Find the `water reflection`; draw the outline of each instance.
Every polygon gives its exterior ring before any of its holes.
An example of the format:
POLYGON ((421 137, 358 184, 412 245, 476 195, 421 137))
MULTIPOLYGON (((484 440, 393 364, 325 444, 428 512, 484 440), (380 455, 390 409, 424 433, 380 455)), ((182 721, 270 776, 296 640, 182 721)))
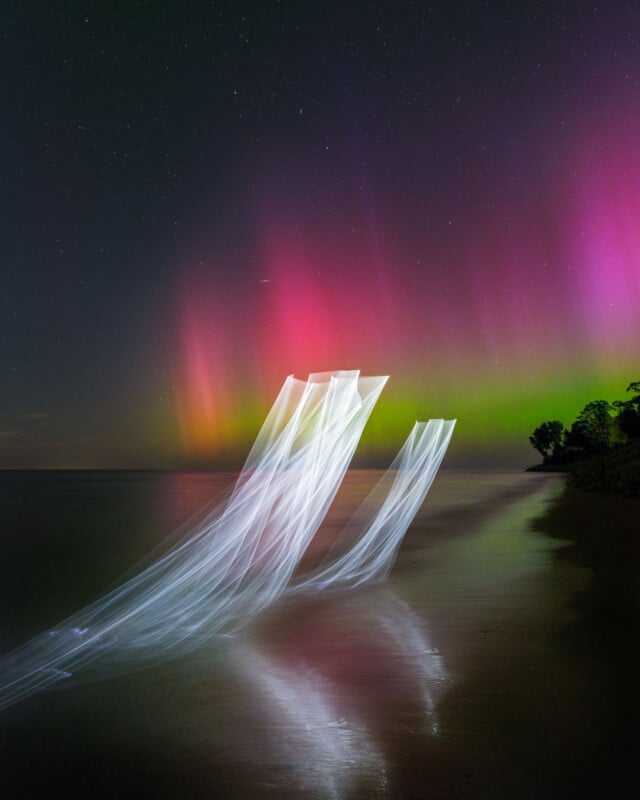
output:
MULTIPOLYGON (((424 620, 389 587, 378 588, 303 602, 285 602, 258 627, 243 637, 228 640, 221 662, 219 649, 208 664, 218 676, 222 673, 224 690, 213 689, 217 697, 186 705, 190 719, 183 727, 202 732, 208 729, 212 748, 232 748, 232 759, 251 763, 259 773, 262 786, 293 797, 304 796, 329 798, 386 796, 400 738, 407 740, 407 725, 414 736, 429 736, 438 732, 437 703, 448 681, 442 657, 431 641, 424 620)), ((208 686, 206 656, 200 653, 198 684, 208 686)))
MULTIPOLYGON (((0 717, 0 797, 116 797, 135 793, 144 797, 267 798, 474 797, 568 797, 600 772, 615 783, 615 774, 599 756, 618 750, 621 762, 629 751, 629 741, 611 725, 629 708, 627 672, 607 657, 573 603, 573 591, 587 588, 592 574, 555 555, 562 543, 537 531, 547 529, 540 521, 561 485, 544 475, 443 475, 408 534, 392 577, 394 585, 329 596, 285 598, 258 618, 251 629, 234 638, 220 637, 182 659, 95 682, 82 680, 69 691, 49 691, 8 709, 0 717)), ((81 591, 95 596, 103 582, 106 552, 112 572, 131 562, 131 551, 149 550, 143 534, 128 540, 140 510, 164 501, 163 514, 175 498, 177 518, 208 493, 225 489, 215 476, 113 475, 91 481, 78 495, 75 476, 37 476, 35 498, 20 491, 25 475, 7 476, 1 538, 2 593, 13 615, 0 626, 0 636, 25 637, 17 611, 31 624, 39 613, 76 606, 80 564, 96 564, 81 591), (70 558, 74 567, 63 582, 47 583, 47 569, 70 558), (60 521, 51 508, 75 522, 67 539, 57 537, 60 521), (53 560, 49 541, 61 547, 53 560), (87 550, 74 553, 78 542, 85 542, 87 550)), ((354 474, 318 542, 312 559, 317 562, 378 475, 354 474)), ((584 520, 594 506, 582 502, 559 522, 584 520)), ((616 530, 610 510, 589 522, 616 530)), ((624 795, 594 788, 581 797, 624 795)), ((614 637, 615 653, 627 652, 614 637)))

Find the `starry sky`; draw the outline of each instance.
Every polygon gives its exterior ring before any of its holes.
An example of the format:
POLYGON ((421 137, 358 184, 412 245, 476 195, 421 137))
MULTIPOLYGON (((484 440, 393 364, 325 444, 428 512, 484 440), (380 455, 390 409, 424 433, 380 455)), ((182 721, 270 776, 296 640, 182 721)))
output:
POLYGON ((362 458, 382 462, 397 449, 416 418, 456 417, 459 421, 448 464, 514 467, 537 461, 526 437, 544 419, 571 421, 588 400, 622 398, 627 383, 640 377, 640 11, 636 3, 534 2, 339 3, 9 2, 2 7, 2 248, 0 264, 0 468, 104 467, 195 468, 238 466, 286 374, 343 368, 392 376, 362 440, 362 458))

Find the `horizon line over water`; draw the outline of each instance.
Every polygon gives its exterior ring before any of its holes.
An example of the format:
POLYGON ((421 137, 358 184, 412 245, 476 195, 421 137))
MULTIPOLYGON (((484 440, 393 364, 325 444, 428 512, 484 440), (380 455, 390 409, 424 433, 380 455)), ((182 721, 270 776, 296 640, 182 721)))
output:
MULTIPOLYGON (((174 473, 213 475, 236 475, 242 470, 242 463, 231 466, 198 466, 188 467, 156 466, 105 467, 101 466, 58 466, 36 467, 0 467, 0 474, 21 473, 163 473, 169 474, 174 473)), ((493 473, 504 474, 513 474, 526 473, 531 464, 524 466, 477 464, 472 462, 442 465, 437 474, 445 473, 458 474, 489 474, 493 473)), ((348 467, 347 473, 356 472, 383 472, 389 468, 389 463, 381 460, 380 463, 354 463, 348 467)), ((566 474, 560 470, 555 472, 549 469, 549 473, 560 475, 566 474)))
MULTIPOLYGON (((487 391, 465 391, 460 397, 451 385, 445 390, 403 393, 401 375, 382 395, 363 433, 355 458, 359 466, 381 467, 393 458, 413 420, 434 417, 449 417, 458 419, 456 434, 447 455, 447 464, 464 467, 526 468, 538 459, 528 442, 529 434, 546 419, 560 419, 566 424, 576 417, 582 407, 593 398, 621 399, 633 374, 624 377, 593 376, 578 383, 567 396, 559 383, 552 390, 544 384, 519 388, 513 396, 488 395, 487 391)), ((171 416, 138 418, 135 409, 117 422, 116 428, 106 428, 96 419, 86 417, 75 434, 52 428, 58 415, 46 412, 6 419, 0 432, 0 469, 239 469, 267 410, 255 398, 246 404, 249 410, 227 441, 214 443, 204 440, 198 444, 182 440, 171 416)))
MULTIPOLYGON (((239 471, 243 465, 251 444, 243 448, 238 447, 234 453, 214 454, 204 457, 169 457, 147 458, 143 461, 131 459, 126 454, 110 460, 94 461, 78 453, 55 458, 40 464, 29 461, 4 464, 0 461, 0 471, 184 471, 239 471)), ((515 447, 503 447, 492 445, 485 447, 471 447, 454 437, 450 445, 442 468, 466 470, 523 470, 540 461, 539 456, 524 438, 522 445, 515 447)), ((357 469, 387 469, 403 439, 398 437, 389 437, 386 446, 373 449, 359 445, 349 467, 357 469)))

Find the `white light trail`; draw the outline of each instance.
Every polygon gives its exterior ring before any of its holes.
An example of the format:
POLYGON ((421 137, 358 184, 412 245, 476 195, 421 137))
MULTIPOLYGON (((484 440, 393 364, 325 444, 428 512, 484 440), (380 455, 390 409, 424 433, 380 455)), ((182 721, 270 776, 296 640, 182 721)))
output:
MULTIPOLYGON (((0 661, 0 709, 59 681, 96 660, 102 669, 133 661, 150 662, 186 653, 216 634, 234 632, 284 592, 337 491, 370 414, 387 379, 383 377, 360 377, 358 371, 312 374, 306 382, 288 376, 254 444, 230 497, 193 528, 178 545, 130 580, 48 632, 37 637, 0 661)), ((356 546, 346 555, 297 586, 297 591, 323 589, 333 584, 352 585, 384 577, 390 569, 403 536, 431 484, 451 436, 453 423, 439 421, 417 424, 381 484, 390 484, 387 498, 356 546)))
POLYGON ((454 429, 455 421, 431 420, 427 423, 416 422, 410 434, 388 470, 345 528, 345 533, 365 527, 365 531, 351 549, 333 561, 328 557, 323 565, 294 585, 290 591, 312 592, 330 588, 351 587, 385 579, 392 567, 399 547, 405 534, 421 505, 434 479, 446 451, 454 429), (367 526, 363 525, 363 509, 371 508, 370 498, 384 496, 384 501, 367 526))

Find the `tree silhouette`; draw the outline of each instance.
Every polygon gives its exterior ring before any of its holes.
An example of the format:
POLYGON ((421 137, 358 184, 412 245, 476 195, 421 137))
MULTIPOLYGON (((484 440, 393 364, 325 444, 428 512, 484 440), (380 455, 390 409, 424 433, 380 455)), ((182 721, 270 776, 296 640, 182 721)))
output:
POLYGON ((550 457, 559 455, 563 449, 563 438, 565 430, 563 423, 557 420, 543 422, 533 433, 529 438, 531 444, 542 456, 544 461, 547 461, 550 457))
POLYGON ((581 435, 588 451, 593 452, 608 449, 610 445, 610 435, 611 419, 610 412, 613 408, 609 402, 602 400, 588 402, 578 416, 576 423, 579 427, 581 435))
POLYGON ((640 438, 640 380, 629 384, 626 391, 634 393, 630 400, 618 401, 614 402, 614 407, 618 410, 617 421, 619 429, 631 439, 640 438))
POLYGON ((597 400, 587 403, 567 431, 559 420, 543 422, 529 437, 529 442, 542 456, 544 463, 569 463, 582 459, 586 456, 614 449, 640 438, 640 381, 633 381, 627 387, 627 392, 631 393, 631 398, 610 403, 604 400, 597 400))

